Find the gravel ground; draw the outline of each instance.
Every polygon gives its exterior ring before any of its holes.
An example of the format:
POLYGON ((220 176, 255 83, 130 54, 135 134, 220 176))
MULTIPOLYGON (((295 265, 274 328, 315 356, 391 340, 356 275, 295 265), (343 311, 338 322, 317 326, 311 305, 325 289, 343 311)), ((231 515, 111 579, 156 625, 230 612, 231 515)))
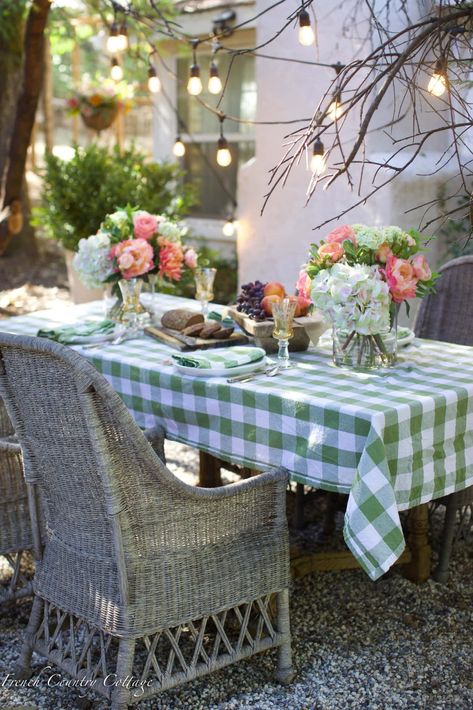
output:
MULTIPOLYGON (((450 582, 444 586, 429 581, 419 587, 405 580, 396 569, 373 584, 361 570, 310 575, 293 583, 291 593, 291 617, 296 678, 289 687, 282 687, 273 680, 276 653, 270 652, 257 656, 140 704, 137 708, 157 710, 187 709, 192 710, 272 710, 276 708, 291 710, 344 710, 350 708, 369 710, 468 710, 473 708, 472 651, 471 637, 473 586, 473 549, 461 541, 455 549, 450 582)), ((48 687, 48 673, 43 673, 38 688, 16 689, 7 687, 6 676, 14 667, 31 604, 25 601, 2 613, 0 624, 0 707, 4 710, 15 708, 46 710, 69 710, 81 707, 76 689, 48 687)), ((169 443, 167 451, 170 469, 191 482, 198 467, 196 453, 178 444, 169 443)), ((104 710, 109 704, 90 693, 96 710, 104 710)), ((434 522, 434 545, 441 525, 441 514, 437 513, 434 522)), ((314 521, 299 539, 308 540, 310 532, 318 532, 314 521)), ((35 655, 34 667, 37 674, 45 665, 35 655)), ((313 503, 313 521, 322 503, 316 498, 313 503)))

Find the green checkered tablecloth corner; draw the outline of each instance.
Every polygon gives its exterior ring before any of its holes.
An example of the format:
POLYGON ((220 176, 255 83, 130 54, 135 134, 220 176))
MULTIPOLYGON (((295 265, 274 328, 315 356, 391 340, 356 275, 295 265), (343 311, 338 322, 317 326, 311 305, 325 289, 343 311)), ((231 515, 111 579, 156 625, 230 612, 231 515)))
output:
MULTIPOLYGON (((293 480, 319 488, 349 494, 344 533, 348 547, 372 579, 380 577, 402 553, 405 545, 398 512, 473 484, 473 348, 422 340, 400 353, 400 364, 389 372, 358 373, 333 367, 329 343, 291 356, 297 366, 274 378, 261 377, 248 383, 228 384, 224 377, 200 377, 178 374, 169 361, 173 351, 158 341, 142 338, 90 351, 74 346, 108 379, 142 427, 163 423, 170 438, 192 445, 226 459, 258 468, 285 466, 293 480)), ((14 333, 35 334, 39 328, 52 327, 89 316, 102 317, 101 305, 97 303, 0 321, 0 328, 14 333)), ((157 297, 161 309, 197 304, 166 296, 157 297)))

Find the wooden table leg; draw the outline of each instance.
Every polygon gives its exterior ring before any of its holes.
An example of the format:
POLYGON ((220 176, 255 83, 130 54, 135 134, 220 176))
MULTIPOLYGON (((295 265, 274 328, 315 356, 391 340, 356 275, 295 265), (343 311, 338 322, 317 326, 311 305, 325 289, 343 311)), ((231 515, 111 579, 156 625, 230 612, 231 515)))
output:
POLYGON ((411 561, 405 568, 405 576, 410 580, 419 584, 427 580, 431 574, 431 547, 429 543, 429 531, 428 504, 423 504, 409 511, 408 520, 408 544, 411 555, 411 561))
POLYGON ((221 464, 220 460, 208 453, 200 450, 199 455, 199 486, 210 488, 222 486, 221 473, 220 468, 221 464))
POLYGON ((304 485, 300 483, 296 483, 295 513, 294 516, 294 525, 295 529, 300 530, 304 528, 304 505, 305 501, 304 496, 304 485))

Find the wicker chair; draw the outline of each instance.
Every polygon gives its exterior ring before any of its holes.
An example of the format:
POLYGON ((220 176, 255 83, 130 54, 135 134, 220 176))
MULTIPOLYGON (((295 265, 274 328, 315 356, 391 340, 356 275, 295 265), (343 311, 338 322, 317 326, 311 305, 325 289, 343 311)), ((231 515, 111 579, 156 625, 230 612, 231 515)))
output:
MULTIPOLYGON (((418 337, 466 345, 473 345, 473 256, 464 256, 445 263, 440 269, 441 277, 438 282, 436 293, 428 296, 422 301, 415 324, 415 332, 418 337)), ((444 583, 448 580, 450 556, 455 535, 455 526, 458 512, 460 512, 460 525, 458 529, 459 534, 466 525, 471 525, 473 505, 473 486, 440 499, 437 504, 446 505, 446 511, 438 566, 433 574, 434 580, 444 583)))
POLYGON ((0 605, 32 594, 32 586, 31 582, 21 569, 24 552, 33 549, 32 534, 28 506, 28 494, 23 475, 23 466, 20 446, 14 436, 13 427, 3 404, 0 399, 0 555, 6 559, 11 569, 11 576, 7 585, 0 586, 0 605))
POLYGON ((37 563, 34 585, 35 598, 19 663, 19 675, 29 674, 33 649, 77 679, 86 677, 92 688, 111 700, 113 710, 121 710, 155 694, 272 647, 279 647, 277 679, 289 683, 292 673, 288 604, 288 539, 285 512, 286 471, 277 470, 219 489, 194 488, 178 480, 158 458, 116 393, 91 365, 69 348, 37 338, 0 334, 0 389, 22 446, 27 484, 40 492, 47 528, 44 550, 39 542, 35 505, 31 508, 37 563), (277 619, 271 617, 272 594, 277 598, 277 619), (122 682, 106 683, 112 672, 122 682), (124 683, 131 676, 136 685, 124 683))

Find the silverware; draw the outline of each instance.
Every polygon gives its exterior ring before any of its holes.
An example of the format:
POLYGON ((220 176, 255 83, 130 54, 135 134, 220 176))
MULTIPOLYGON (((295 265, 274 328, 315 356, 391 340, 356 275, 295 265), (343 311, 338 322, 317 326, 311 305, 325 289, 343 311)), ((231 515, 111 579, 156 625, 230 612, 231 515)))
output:
POLYGON ((117 345, 134 338, 138 335, 139 331, 137 330, 128 330, 118 335, 113 341, 103 341, 82 345, 83 349, 88 349, 88 350, 101 348, 103 347, 107 347, 111 345, 117 345))
POLYGON ((279 373, 279 365, 275 364, 265 368, 254 371, 253 372, 229 378, 227 380, 228 383, 234 383, 239 382, 241 383, 250 381, 262 375, 269 377, 273 377, 279 373))

